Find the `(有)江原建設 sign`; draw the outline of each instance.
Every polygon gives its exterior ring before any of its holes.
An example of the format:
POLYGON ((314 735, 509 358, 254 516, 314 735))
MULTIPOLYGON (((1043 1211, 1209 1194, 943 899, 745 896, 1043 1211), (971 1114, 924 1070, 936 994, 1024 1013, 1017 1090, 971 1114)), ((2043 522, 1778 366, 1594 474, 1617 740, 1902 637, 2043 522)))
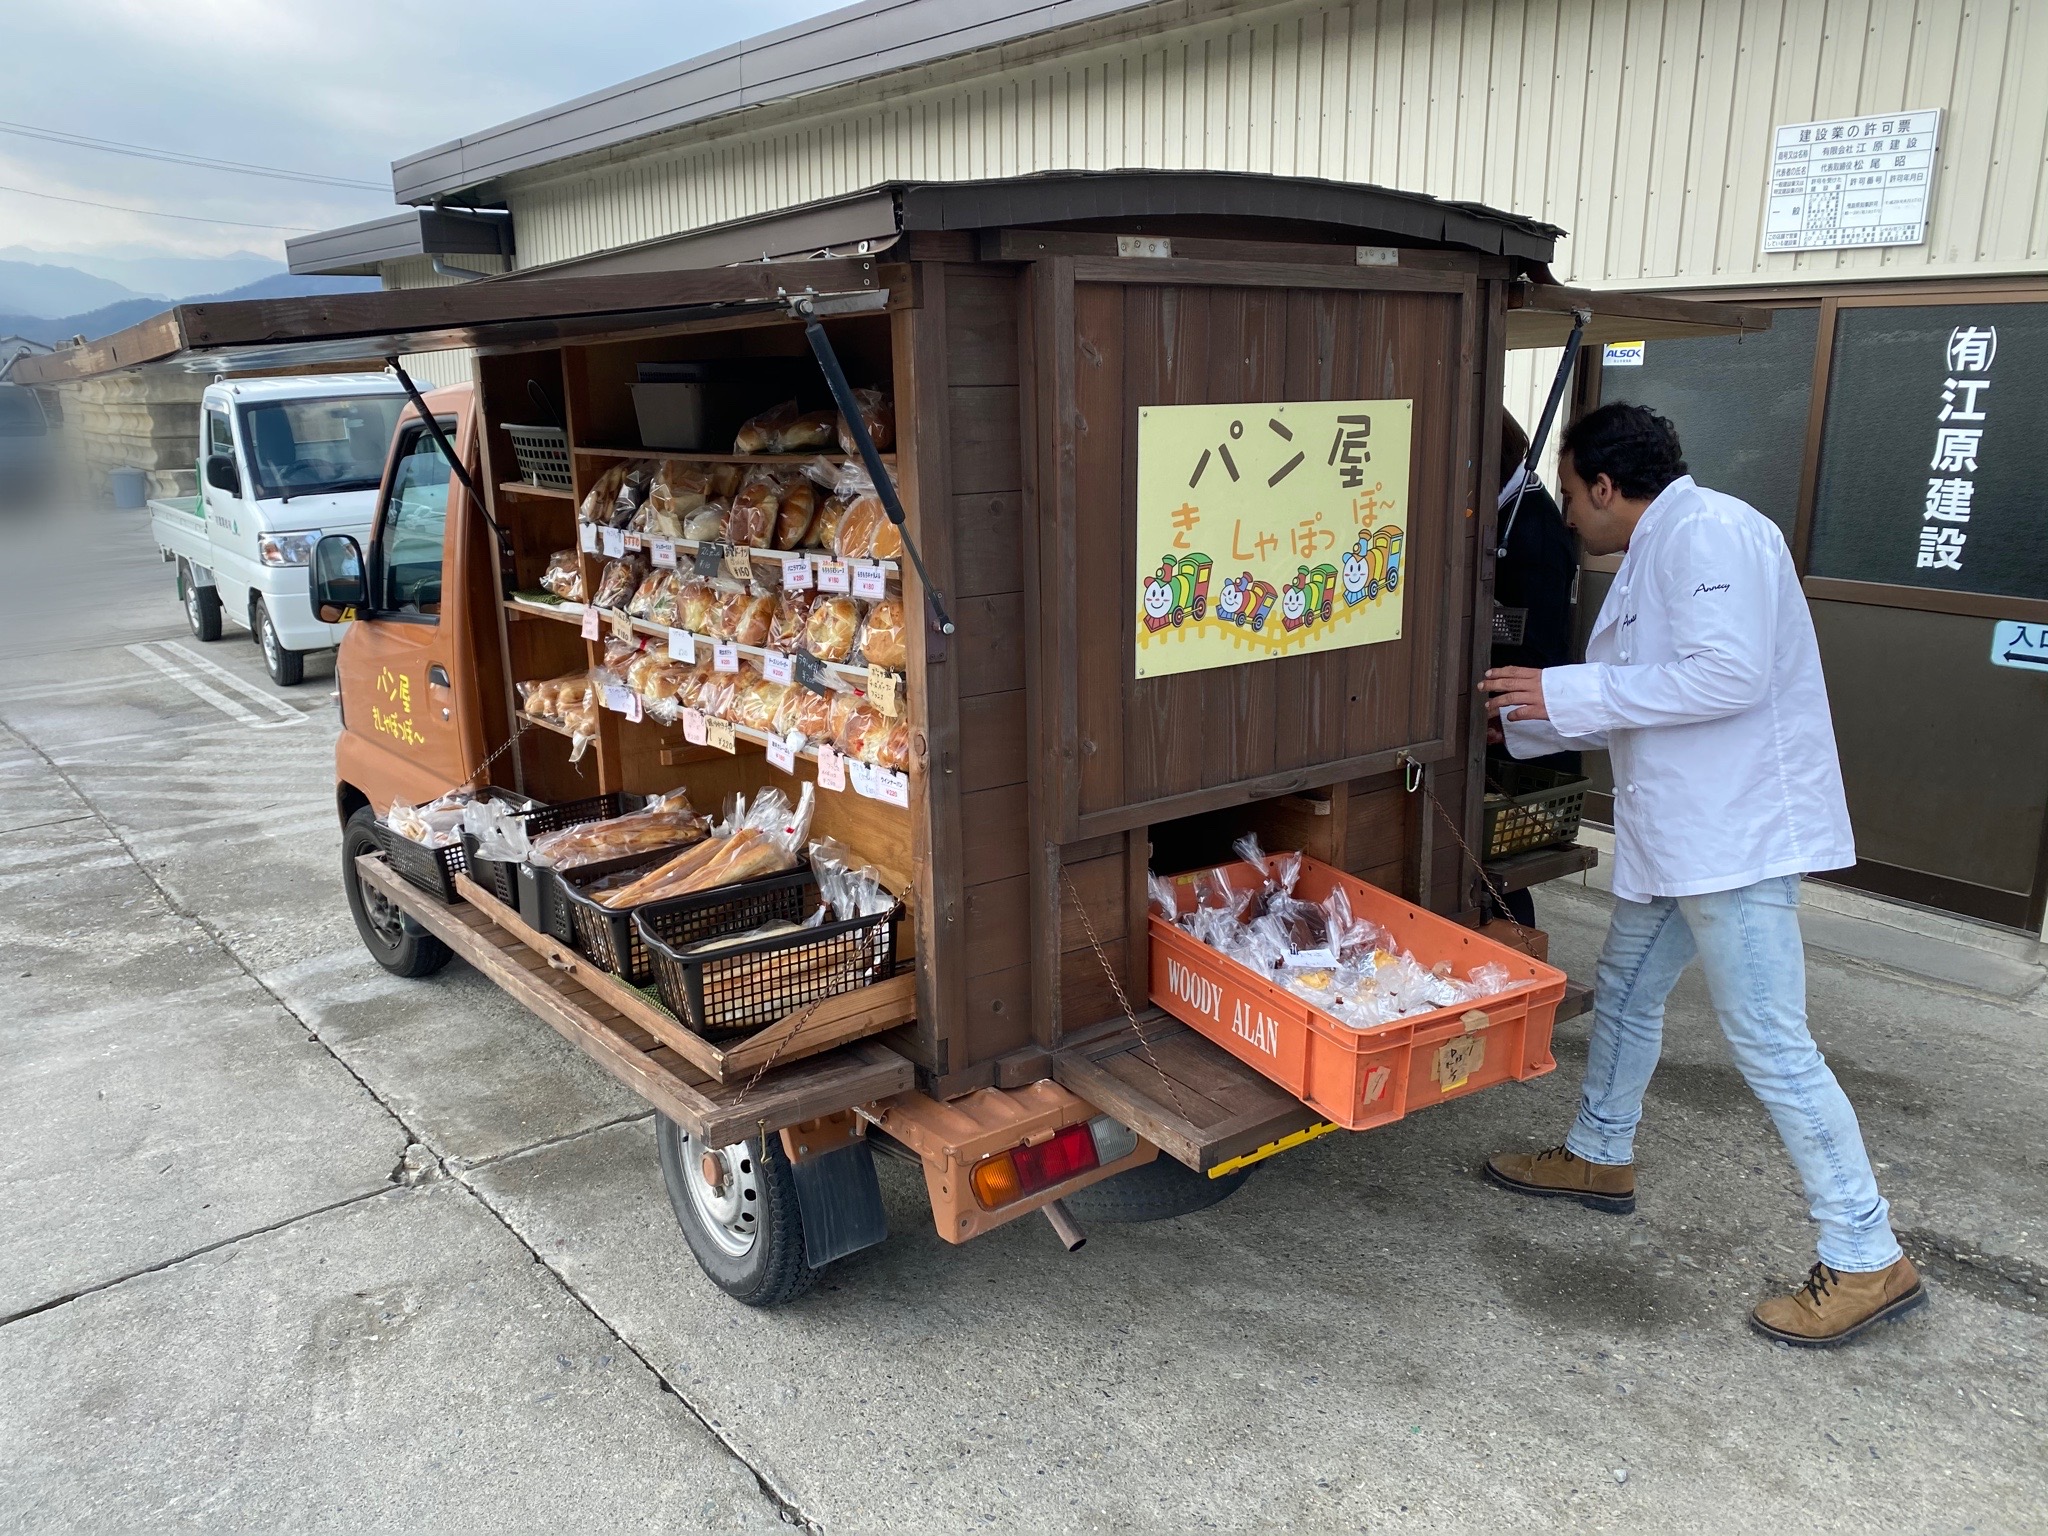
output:
POLYGON ((1413 413, 1409 399, 1145 407, 1138 412, 1136 676, 1155 677, 1392 640, 1400 637, 1413 413))

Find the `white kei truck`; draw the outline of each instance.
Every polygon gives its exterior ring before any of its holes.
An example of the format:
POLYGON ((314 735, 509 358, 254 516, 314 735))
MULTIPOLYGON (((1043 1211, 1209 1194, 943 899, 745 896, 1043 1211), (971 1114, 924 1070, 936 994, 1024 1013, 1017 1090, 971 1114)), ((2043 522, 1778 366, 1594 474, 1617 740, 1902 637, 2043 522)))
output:
POLYGON ((337 647, 345 627, 315 619, 308 601, 308 564, 312 549, 326 532, 368 539, 388 450, 406 394, 390 373, 217 380, 204 391, 197 459, 198 495, 150 500, 153 539, 166 562, 176 562, 180 594, 195 638, 216 641, 228 622, 246 629, 262 649, 268 675, 282 687, 302 681, 305 654, 337 647))

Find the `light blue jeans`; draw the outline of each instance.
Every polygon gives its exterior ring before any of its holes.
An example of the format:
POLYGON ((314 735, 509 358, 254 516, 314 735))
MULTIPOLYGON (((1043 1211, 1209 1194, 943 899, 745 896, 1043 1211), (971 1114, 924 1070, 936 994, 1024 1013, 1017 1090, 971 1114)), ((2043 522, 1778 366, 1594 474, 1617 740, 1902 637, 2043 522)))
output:
POLYGON ((1901 1257, 1852 1107, 1807 1030, 1803 945, 1797 915, 1799 876, 1793 875, 1703 896, 1617 902, 1597 971, 1594 1023, 1580 1108, 1566 1145, 1579 1158, 1602 1164, 1629 1164, 1644 1094, 1661 1053, 1665 998, 1696 954, 1736 1063, 1749 1086, 1769 1112, 1808 1194, 1822 1261, 1838 1271, 1882 1270, 1901 1257))

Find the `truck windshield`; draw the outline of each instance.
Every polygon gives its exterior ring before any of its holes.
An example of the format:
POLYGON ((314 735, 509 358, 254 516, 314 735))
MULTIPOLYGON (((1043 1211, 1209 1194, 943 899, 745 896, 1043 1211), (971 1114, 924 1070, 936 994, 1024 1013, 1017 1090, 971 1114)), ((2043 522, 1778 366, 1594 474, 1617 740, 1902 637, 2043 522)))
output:
POLYGON ((282 497, 373 488, 381 482, 383 469, 403 397, 394 395, 285 400, 247 405, 242 410, 243 437, 256 498, 282 497))

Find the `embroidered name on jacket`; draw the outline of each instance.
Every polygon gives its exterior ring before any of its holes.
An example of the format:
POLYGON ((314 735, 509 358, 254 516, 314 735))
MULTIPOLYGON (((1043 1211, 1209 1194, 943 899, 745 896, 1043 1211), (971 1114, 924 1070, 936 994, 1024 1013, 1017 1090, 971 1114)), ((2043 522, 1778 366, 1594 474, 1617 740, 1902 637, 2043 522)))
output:
POLYGON ((1724 583, 1710 585, 1703 583, 1695 587, 1694 595, 1701 595, 1719 592, 1724 592, 1730 590, 1730 584, 1724 583))

